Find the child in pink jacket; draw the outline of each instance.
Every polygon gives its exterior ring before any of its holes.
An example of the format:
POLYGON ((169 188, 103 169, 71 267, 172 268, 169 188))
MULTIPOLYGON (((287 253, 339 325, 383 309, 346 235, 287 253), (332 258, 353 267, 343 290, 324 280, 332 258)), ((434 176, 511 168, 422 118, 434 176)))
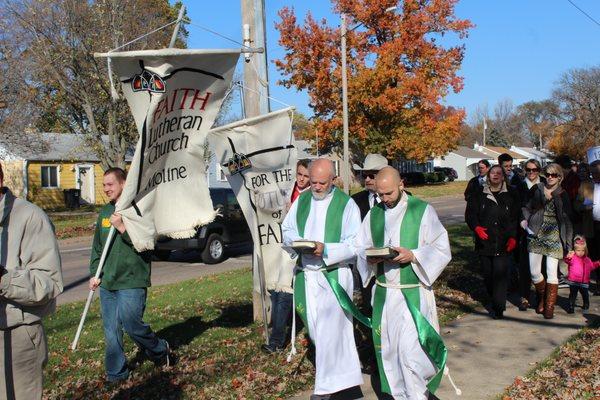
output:
POLYGON ((570 290, 569 301, 569 307, 567 312, 571 314, 574 312, 575 301, 577 297, 577 292, 581 293, 583 300, 583 310, 589 309, 589 284, 591 271, 600 266, 600 261, 593 262, 588 256, 588 251, 586 241, 583 236, 576 236, 574 240, 574 251, 570 251, 565 258, 565 261, 569 267, 568 272, 568 278, 570 290))

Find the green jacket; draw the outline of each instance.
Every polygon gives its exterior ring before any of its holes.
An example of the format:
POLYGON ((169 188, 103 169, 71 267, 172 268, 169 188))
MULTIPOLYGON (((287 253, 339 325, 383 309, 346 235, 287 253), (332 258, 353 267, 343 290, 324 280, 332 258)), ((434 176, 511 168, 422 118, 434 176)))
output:
MULTIPOLYGON (((121 234, 116 230, 113 243, 109 249, 100 278, 102 281, 100 286, 108 290, 116 290, 136 288, 143 288, 151 286, 150 273, 151 252, 138 253, 134 248, 127 232, 121 234)), ((90 271, 91 277, 95 275, 109 231, 111 227, 109 220, 115 209, 114 205, 109 203, 100 210, 96 226, 93 242, 90 264, 90 271)))

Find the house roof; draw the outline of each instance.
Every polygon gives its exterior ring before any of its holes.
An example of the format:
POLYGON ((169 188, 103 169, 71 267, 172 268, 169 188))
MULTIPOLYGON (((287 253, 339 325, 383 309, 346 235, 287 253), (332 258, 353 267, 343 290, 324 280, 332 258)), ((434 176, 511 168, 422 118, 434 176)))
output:
POLYGON ((305 159, 312 159, 317 158, 317 157, 316 153, 312 150, 312 147, 309 141, 296 139, 295 141, 295 145, 297 150, 297 158, 298 160, 305 159))
MULTIPOLYGON (((0 137, 0 157, 5 158, 13 158, 34 161, 81 161, 97 162, 101 161, 90 145, 86 140, 86 136, 78 134, 56 133, 32 133, 30 134, 5 134, 0 137)), ((133 148, 126 153, 126 161, 131 161, 133 154, 133 148)), ((107 147, 108 139, 108 135, 103 135, 102 140, 107 147)))
POLYGON ((521 154, 515 152, 508 149, 504 147, 496 146, 478 146, 478 150, 489 155, 494 157, 492 158, 497 158, 500 154, 507 153, 515 159, 525 159, 526 157, 521 154))
POLYGON ((517 151, 521 150, 529 154, 542 158, 546 158, 548 159, 553 157, 553 155, 535 148, 529 147, 514 147, 517 151))
POLYGON ((465 158, 469 158, 486 159, 490 158, 488 155, 478 151, 465 146, 458 146, 458 148, 452 151, 454 153, 465 158))

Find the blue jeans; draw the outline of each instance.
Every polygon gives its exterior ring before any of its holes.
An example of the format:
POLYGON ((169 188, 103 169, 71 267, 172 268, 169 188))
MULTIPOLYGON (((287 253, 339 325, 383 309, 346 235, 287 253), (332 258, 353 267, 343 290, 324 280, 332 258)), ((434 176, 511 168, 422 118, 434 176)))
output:
POLYGON ((167 355, 168 349, 166 341, 158 338, 148 325, 142 320, 145 309, 147 288, 140 288, 116 290, 108 290, 100 287, 100 300, 106 346, 105 353, 105 364, 108 381, 115 381, 128 378, 129 372, 123 346, 123 330, 127 333, 140 349, 144 350, 149 359, 157 362, 167 355))
POLYGON ((271 321, 272 329, 269 342, 269 346, 276 348, 283 348, 285 343, 285 337, 292 310, 292 306, 293 294, 284 292, 270 291, 272 307, 271 308, 271 321))

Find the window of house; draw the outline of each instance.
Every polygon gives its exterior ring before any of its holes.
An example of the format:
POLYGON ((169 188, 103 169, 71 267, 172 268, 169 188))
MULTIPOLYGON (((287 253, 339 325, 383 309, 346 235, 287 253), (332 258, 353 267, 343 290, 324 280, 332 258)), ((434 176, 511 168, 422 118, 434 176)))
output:
POLYGON ((55 188, 59 187, 58 176, 58 166, 41 166, 41 184, 42 188, 55 188))

